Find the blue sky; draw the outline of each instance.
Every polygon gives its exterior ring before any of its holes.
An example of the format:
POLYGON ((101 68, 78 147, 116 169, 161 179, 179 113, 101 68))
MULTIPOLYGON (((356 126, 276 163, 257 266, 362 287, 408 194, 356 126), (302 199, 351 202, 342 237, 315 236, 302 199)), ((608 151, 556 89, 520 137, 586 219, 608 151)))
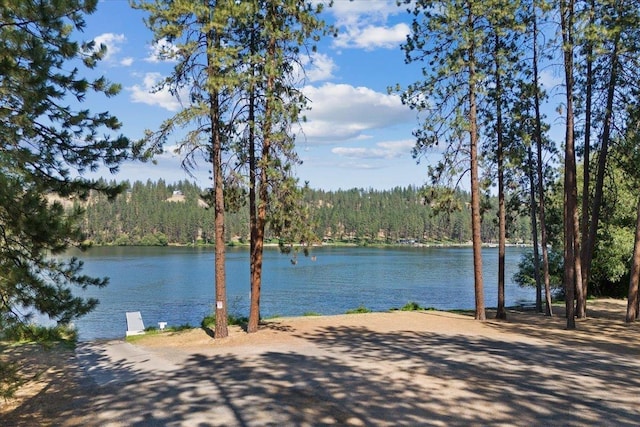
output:
MULTIPOLYGON (((396 0, 336 0, 333 7, 326 10, 323 18, 339 28, 338 38, 328 37, 319 44, 317 54, 311 58, 306 69, 308 79, 304 91, 310 102, 311 110, 305 113, 307 120, 296 143, 298 154, 304 163, 296 169, 301 182, 308 181, 312 188, 331 190, 357 188, 389 189, 396 186, 423 185, 426 178, 426 165, 439 155, 435 151, 418 164, 410 155, 414 142, 412 131, 418 124, 415 112, 402 105, 397 95, 387 93, 387 87, 400 83, 403 87, 421 78, 419 65, 404 65, 404 53, 399 49, 409 30, 410 17, 404 7, 396 7, 396 0)), ((161 77, 169 74, 172 64, 159 61, 154 53, 158 48, 151 45, 152 35, 143 22, 144 13, 130 8, 128 0, 101 0, 96 13, 87 17, 87 25, 81 37, 86 40, 92 39, 107 46, 108 54, 96 71, 122 86, 122 92, 114 98, 89 97, 87 106, 93 111, 109 111, 123 122, 123 133, 134 139, 141 138, 145 129, 156 130, 161 122, 175 113, 179 107, 178 101, 166 92, 151 93, 150 89, 161 77)), ((157 158, 158 165, 135 163, 122 165, 119 173, 111 178, 118 180, 155 180, 162 178, 169 182, 192 178, 179 168, 180 158, 168 146, 165 153, 157 158)), ((202 187, 209 186, 208 165, 203 163, 194 181, 202 187)))
MULTIPOLYGON (((400 83, 405 85, 419 78, 419 68, 404 65, 404 54, 399 48, 409 30, 409 17, 404 8, 397 7, 394 0, 337 0, 323 18, 340 29, 338 38, 328 37, 322 40, 306 68, 307 80, 304 92, 311 102, 303 132, 297 138, 297 151, 303 162, 296 172, 301 182, 309 181, 311 188, 330 190, 357 188, 389 189, 396 186, 419 185, 424 184, 426 167, 423 162, 419 166, 410 154, 414 144, 411 132, 417 123, 415 113, 402 105, 398 96, 387 94, 387 87, 400 83)), ((136 139, 142 136, 145 129, 156 130, 161 122, 176 112, 180 105, 166 92, 150 93, 152 85, 170 72, 172 64, 158 61, 151 43, 152 35, 143 22, 144 13, 131 8, 127 0, 101 0, 95 13, 87 17, 87 24, 81 38, 105 44, 109 51, 96 71, 122 86, 121 94, 111 99, 96 96, 88 97, 87 107, 94 111, 109 111, 123 122, 123 134, 136 139)), ((179 167, 180 159, 168 146, 156 165, 135 163, 122 165, 118 174, 111 177, 117 180, 141 180, 162 178, 169 182, 185 179, 193 180, 179 167)), ((204 162, 196 176, 196 183, 203 187, 208 186, 208 167, 204 162)), ((109 177, 108 172, 102 171, 103 176, 109 177)))

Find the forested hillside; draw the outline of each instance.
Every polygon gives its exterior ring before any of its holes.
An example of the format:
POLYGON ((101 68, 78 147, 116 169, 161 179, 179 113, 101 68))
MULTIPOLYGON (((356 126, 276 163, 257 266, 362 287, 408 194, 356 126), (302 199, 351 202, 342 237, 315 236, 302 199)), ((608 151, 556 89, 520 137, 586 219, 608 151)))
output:
MULTIPOLYGON (((427 203, 421 189, 408 187, 382 191, 358 189, 334 191, 306 190, 306 198, 311 213, 312 227, 319 241, 348 242, 360 244, 379 243, 387 244, 408 243, 465 243, 471 240, 471 230, 469 210, 469 195, 461 192, 454 194, 459 210, 447 213, 438 212, 427 203)), ((213 239, 213 213, 202 199, 203 190, 186 181, 174 185, 161 181, 128 184, 128 190, 110 202, 105 196, 94 194, 84 206, 86 212, 82 228, 88 240, 95 244, 138 245, 153 245, 211 243, 213 239)), ((226 220, 226 242, 243 243, 249 239, 248 211, 245 205, 237 212, 228 214, 226 220)), ((484 242, 491 243, 497 240, 495 200, 488 200, 483 220, 482 234, 484 242)), ((510 228, 510 242, 525 242, 530 240, 530 229, 527 217, 518 217, 510 228)), ((268 231, 267 237, 274 240, 278 237, 268 231)))

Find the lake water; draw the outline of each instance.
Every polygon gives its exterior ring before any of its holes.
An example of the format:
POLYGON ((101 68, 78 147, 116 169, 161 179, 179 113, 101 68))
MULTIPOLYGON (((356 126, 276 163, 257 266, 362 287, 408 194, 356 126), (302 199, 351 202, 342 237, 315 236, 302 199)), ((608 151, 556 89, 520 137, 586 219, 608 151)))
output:
MULTIPOLYGON (((470 309, 474 307, 472 248, 387 248, 323 247, 312 250, 313 258, 300 255, 294 266, 289 255, 280 254, 277 249, 267 248, 265 252, 261 302, 261 316, 296 316, 311 312, 323 314, 341 314, 350 309, 364 306, 375 311, 384 311, 414 301, 422 306, 440 309, 470 309)), ((203 317, 212 311, 214 299, 214 256, 213 249, 170 247, 97 247, 80 255, 85 263, 84 274, 101 277, 110 276, 110 283, 105 289, 91 289, 78 294, 99 298, 100 303, 95 311, 75 322, 81 340, 124 337, 126 329, 125 311, 140 311, 146 326, 156 326, 161 320, 173 326, 187 324, 198 326, 203 317)), ((229 313, 247 316, 249 300, 249 256, 247 248, 229 248, 227 252, 227 288, 229 313)), ((522 299, 535 299, 534 289, 522 289, 513 282, 512 277, 524 248, 508 247, 506 271, 506 301, 508 306, 522 299)), ((488 307, 497 305, 497 248, 484 248, 483 252, 485 303, 488 307)))

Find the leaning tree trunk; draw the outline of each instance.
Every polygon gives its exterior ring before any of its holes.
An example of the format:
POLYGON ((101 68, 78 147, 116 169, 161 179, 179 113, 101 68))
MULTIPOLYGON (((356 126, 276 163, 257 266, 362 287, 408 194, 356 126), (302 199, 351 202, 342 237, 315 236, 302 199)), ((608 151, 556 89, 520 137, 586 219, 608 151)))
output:
POLYGON ((600 213, 603 198, 604 184, 604 180, 606 168, 613 116, 613 107, 616 85, 618 78, 618 72, 619 60, 618 56, 619 42, 619 36, 617 36, 614 42, 614 48, 611 54, 611 68, 607 91, 607 96, 603 128, 601 142, 601 146, 598 155, 598 166, 594 191, 593 204, 591 211, 591 220, 589 226, 588 241, 583 243, 587 246, 584 252, 584 269, 585 269, 583 285, 585 287, 584 296, 586 300, 586 286, 590 278, 590 273, 593 256, 599 223, 600 213))
MULTIPOLYGON (((590 195, 590 155, 591 133, 592 105, 593 83, 593 43, 589 37, 587 42, 586 53, 586 75, 585 108, 584 143, 583 164, 582 212, 582 226, 581 235, 582 246, 581 250, 582 270, 581 279, 582 293, 584 300, 578 298, 576 310, 578 319, 586 317, 586 297, 588 289, 589 271, 589 261, 587 261, 587 253, 590 247, 589 238, 589 217, 590 195)), ((590 7, 589 24, 593 26, 595 19, 595 0, 590 0, 590 7)))

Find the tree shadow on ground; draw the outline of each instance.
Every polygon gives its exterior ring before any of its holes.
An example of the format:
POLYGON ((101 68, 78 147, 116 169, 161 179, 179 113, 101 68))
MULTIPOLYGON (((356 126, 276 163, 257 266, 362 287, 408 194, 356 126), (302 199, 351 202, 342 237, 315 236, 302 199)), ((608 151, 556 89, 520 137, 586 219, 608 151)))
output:
POLYGON ((640 413, 636 398, 640 393, 640 346, 637 338, 618 352, 606 347, 579 345, 580 339, 566 342, 566 335, 548 334, 516 323, 496 322, 489 326, 507 331, 517 328, 527 335, 523 337, 505 334, 493 339, 488 336, 406 331, 378 333, 364 326, 324 327, 295 336, 308 341, 309 345, 287 351, 268 350, 249 354, 219 354, 203 351, 166 364, 162 370, 144 367, 158 354, 135 353, 136 363, 130 358, 114 360, 102 346, 90 346, 87 355, 99 384, 86 381, 82 386, 88 397, 60 410, 49 423, 56 425, 196 426, 411 425, 440 425, 457 426, 480 425, 637 425, 640 413))
MULTIPOLYGON (((481 424, 536 425, 632 425, 637 422, 640 410, 633 402, 640 391, 640 364, 636 358, 600 351, 591 348, 583 349, 552 342, 533 343, 502 341, 488 338, 458 335, 450 336, 412 332, 385 334, 373 333, 366 328, 346 328, 338 327, 325 329, 308 338, 320 345, 345 354, 361 362, 383 361, 389 372, 404 370, 413 374, 414 381, 419 374, 425 378, 414 391, 420 395, 414 403, 416 411, 422 419, 430 421, 440 420, 449 425, 481 424), (434 405, 441 410, 429 411, 434 405)), ((640 347, 636 341, 636 356, 640 347)))
MULTIPOLYGON (((78 378, 72 378, 79 373, 74 366, 74 354, 73 350, 63 345, 55 345, 48 347, 36 344, 18 344, 20 345, 0 346, 1 355, 8 360, 16 361, 20 367, 20 375, 26 382, 16 397, 10 400, 0 399, 0 426, 43 426, 42 420, 56 419, 61 410, 72 410, 75 402, 83 397, 76 386, 78 378), (51 395, 55 395, 56 399, 50 399, 51 395), (3 404, 8 407, 2 408, 3 404)), ((45 426, 53 423, 44 423, 45 426)))
MULTIPOLYGON (((624 307, 619 303, 603 301, 598 301, 597 306, 588 310, 588 317, 584 319, 576 319, 576 330, 566 330, 566 320, 564 307, 554 306, 554 316, 550 317, 537 313, 529 313, 509 312, 507 321, 491 321, 486 324, 499 331, 512 333, 543 340, 549 343, 565 346, 569 348, 580 349, 587 347, 610 353, 619 354, 636 355, 640 354, 640 322, 624 323, 624 307)), ((488 318, 493 318, 493 313, 488 313, 488 318)))

